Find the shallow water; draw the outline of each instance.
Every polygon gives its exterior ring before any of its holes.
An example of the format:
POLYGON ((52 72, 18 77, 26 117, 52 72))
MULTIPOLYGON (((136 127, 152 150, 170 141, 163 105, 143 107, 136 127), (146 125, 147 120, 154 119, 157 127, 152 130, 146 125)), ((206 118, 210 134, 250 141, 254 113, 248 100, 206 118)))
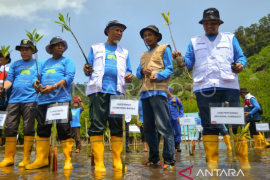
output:
MULTIPOLYGON (((128 153, 126 157, 126 163, 128 170, 123 176, 121 172, 114 172, 112 166, 112 153, 107 147, 105 150, 104 159, 107 172, 104 174, 95 174, 90 162, 91 158, 87 157, 85 145, 83 146, 81 152, 72 154, 72 161, 74 169, 70 171, 68 170, 63 170, 64 162, 64 157, 62 153, 62 147, 58 146, 58 171, 54 173, 49 173, 49 168, 45 168, 36 170, 27 170, 18 167, 19 162, 23 159, 23 147, 17 147, 15 158, 15 165, 3 168, 0 168, 0 179, 7 179, 11 180, 16 179, 23 180, 34 179, 32 180, 47 179, 57 180, 68 179, 102 179, 106 180, 117 179, 137 180, 176 179, 189 179, 178 174, 178 172, 190 167, 191 175, 189 170, 182 173, 191 179, 240 179, 269 179, 270 157, 270 149, 249 149, 249 157, 251 168, 250 170, 241 169, 243 173, 238 174, 238 176, 228 176, 228 169, 232 169, 233 166, 231 152, 226 150, 226 146, 223 142, 219 142, 219 169, 221 169, 218 174, 219 175, 223 168, 227 173, 224 173, 219 176, 213 175, 205 174, 206 165, 203 145, 202 148, 198 148, 196 143, 196 148, 194 156, 190 156, 188 151, 185 147, 184 143, 181 144, 182 153, 175 153, 176 167, 173 169, 165 171, 159 168, 141 168, 137 165, 148 160, 148 153, 128 153)), ((4 159, 4 148, 3 145, 0 149, 0 160, 4 159)), ((35 152, 33 151, 31 155, 31 162, 35 161, 35 152)), ((141 150, 143 146, 139 146, 139 150, 141 150)), ((160 156, 162 157, 162 152, 160 152, 160 156)), ((132 146, 129 147, 133 150, 132 146)), ((75 152, 75 147, 73 149, 75 152)))

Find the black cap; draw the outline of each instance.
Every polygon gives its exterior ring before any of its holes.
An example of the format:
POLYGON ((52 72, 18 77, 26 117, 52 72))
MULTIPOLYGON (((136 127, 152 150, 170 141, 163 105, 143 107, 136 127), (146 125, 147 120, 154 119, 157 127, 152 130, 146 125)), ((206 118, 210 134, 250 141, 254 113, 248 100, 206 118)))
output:
POLYGON ((19 46, 16 46, 15 50, 16 49, 18 51, 20 51, 20 48, 23 47, 31 47, 31 48, 35 47, 35 52, 33 53, 36 53, 38 51, 36 47, 37 46, 34 46, 33 42, 29 40, 25 39, 21 40, 21 42, 19 46))
POLYGON ((65 50, 65 52, 68 48, 67 42, 60 37, 58 36, 53 38, 52 38, 50 42, 51 43, 47 45, 45 49, 46 49, 47 53, 52 54, 52 51, 50 50, 50 46, 54 44, 57 44, 62 42, 64 44, 65 50))
POLYGON ((123 24, 119 23, 119 21, 115 20, 112 21, 108 22, 108 23, 105 28, 104 31, 104 33, 107 37, 108 35, 106 31, 107 29, 111 29, 110 28, 115 26, 116 27, 121 27, 123 30, 124 32, 127 27, 123 24))
MULTIPOLYGON (((10 63, 11 62, 10 53, 5 57, 8 58, 9 58, 9 60, 6 64, 10 63)), ((0 50, 0 57, 3 57, 2 52, 2 50, 0 50)))
POLYGON ((224 23, 220 18, 219 11, 215 8, 209 8, 205 10, 204 10, 203 14, 203 18, 200 22, 199 20, 199 24, 203 24, 203 21, 210 20, 220 20, 222 25, 224 23))
POLYGON ((248 93, 250 92, 246 89, 248 88, 240 88, 239 92, 242 93, 248 93))
POLYGON ((154 25, 150 25, 148 26, 145 28, 144 28, 140 31, 140 35, 143 40, 143 37, 144 31, 149 30, 153 31, 157 34, 160 35, 157 41, 158 42, 162 40, 162 34, 160 33, 158 28, 154 25))

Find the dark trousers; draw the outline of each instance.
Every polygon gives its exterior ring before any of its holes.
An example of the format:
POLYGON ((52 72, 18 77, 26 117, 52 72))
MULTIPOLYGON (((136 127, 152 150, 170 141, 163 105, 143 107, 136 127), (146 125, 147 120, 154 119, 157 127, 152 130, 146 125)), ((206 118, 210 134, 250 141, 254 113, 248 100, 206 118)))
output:
POLYGON ((71 128, 71 129, 75 136, 76 148, 77 149, 81 150, 81 138, 80 131, 80 127, 75 127, 71 128))
POLYGON ((162 96, 153 96, 142 100, 144 127, 144 131, 147 143, 148 143, 150 149, 149 154, 149 161, 154 162, 154 163, 159 161, 160 160, 159 155, 158 136, 157 131, 162 135, 163 135, 164 139, 163 156, 165 164, 174 165, 175 162, 174 157, 174 135, 171 127, 169 109, 166 97, 162 96))
MULTIPOLYGON (((228 101, 230 107, 240 107, 239 90, 216 90, 216 92, 212 91, 210 91, 200 92, 196 93, 197 104, 200 111, 201 118, 202 122, 203 131, 203 135, 219 135, 220 131, 224 131, 224 126, 221 124, 211 124, 210 107, 224 107, 225 105, 224 106, 225 101, 228 101), (220 104, 223 103, 223 105, 220 104)), ((234 134, 235 133, 236 133, 238 125, 233 125, 234 134)))
POLYGON ((198 140, 201 140, 201 134, 203 133, 199 132, 199 135, 198 140))
POLYGON ((9 103, 7 109, 8 113, 5 124, 5 133, 6 137, 16 137, 17 135, 18 127, 20 123, 20 119, 22 115, 23 123, 23 130, 24 136, 33 136, 35 135, 35 131, 34 127, 35 123, 35 119, 37 114, 37 103, 19 103, 13 104, 15 103, 9 103))
POLYGON ((109 126, 111 134, 111 136, 123 137, 122 116, 116 115, 109 116, 110 100, 110 98, 111 94, 97 93, 94 94, 89 95, 90 102, 89 107, 89 113, 91 124, 90 129, 89 127, 88 132, 89 136, 93 136, 102 135, 106 130, 107 125, 107 121, 109 122, 109 126))
MULTIPOLYGON (((44 105, 39 105, 38 107, 37 122, 38 120, 37 131, 37 135, 40 137, 50 137, 51 135, 51 130, 52 124, 45 124, 47 110, 50 104, 46 104, 44 105)), ((74 138, 74 135, 72 131, 71 132, 70 121, 72 120, 72 116, 70 108, 69 110, 68 119, 68 123, 57 123, 57 130, 58 136, 60 140, 65 140, 70 138, 74 138)), ((60 102, 59 105, 61 105, 60 102)))
POLYGON ((125 127, 126 131, 126 148, 129 148, 128 143, 129 145, 129 124, 131 124, 126 122, 125 125, 126 129, 125 127))
POLYGON ((259 135, 259 133, 260 132, 256 131, 256 123, 257 122, 257 123, 261 121, 260 120, 256 121, 251 121, 250 120, 250 124, 249 128, 251 137, 253 138, 253 135, 259 135))

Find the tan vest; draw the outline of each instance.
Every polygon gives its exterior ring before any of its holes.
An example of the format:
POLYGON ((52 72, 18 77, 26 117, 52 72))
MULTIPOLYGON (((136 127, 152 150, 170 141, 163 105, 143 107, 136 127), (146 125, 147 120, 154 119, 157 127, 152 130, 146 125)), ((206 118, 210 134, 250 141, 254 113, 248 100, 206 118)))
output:
MULTIPOLYGON (((171 48, 169 44, 165 44, 161 45, 158 45, 150 54, 148 51, 144 52, 141 56, 141 69, 146 68, 148 67, 153 69, 152 73, 159 73, 164 70, 163 57, 166 47, 168 46, 171 48)), ((150 77, 146 77, 146 76, 142 79, 141 83, 140 92, 142 92, 150 90, 159 90, 167 92, 170 79, 170 77, 164 80, 155 82, 156 83, 150 83, 150 77)))

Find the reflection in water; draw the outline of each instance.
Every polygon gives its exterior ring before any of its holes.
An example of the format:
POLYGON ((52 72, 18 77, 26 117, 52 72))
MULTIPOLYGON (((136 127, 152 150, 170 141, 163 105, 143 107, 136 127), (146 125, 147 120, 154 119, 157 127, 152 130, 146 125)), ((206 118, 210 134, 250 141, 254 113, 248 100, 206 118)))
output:
MULTIPOLYGON (((73 170, 63 170, 64 162, 65 159, 62 152, 62 147, 58 146, 58 171, 55 173, 50 173, 49 168, 45 168, 36 170, 27 170, 18 167, 19 162, 23 159, 23 147, 16 148, 15 165, 3 168, 0 168, 0 179, 6 179, 10 180, 17 179, 24 180, 55 179, 67 180, 72 179, 87 179, 118 180, 122 179, 126 180, 135 179, 145 179, 149 180, 164 179, 164 180, 171 179, 187 179, 177 173, 189 167, 193 166, 191 176, 189 171, 184 172, 185 176, 189 176, 195 179, 212 179, 214 180, 219 179, 224 180, 229 178, 238 180, 245 179, 269 179, 268 172, 269 172, 270 156, 270 149, 249 149, 249 158, 251 169, 249 170, 243 170, 245 177, 229 177, 224 175, 220 176, 215 175, 211 176, 207 176, 197 175, 200 169, 204 170, 206 166, 205 157, 203 146, 199 149, 196 145, 194 156, 190 156, 183 142, 181 147, 182 153, 175 153, 176 164, 176 168, 166 171, 159 168, 142 168, 138 167, 139 164, 147 161, 148 157, 148 153, 128 153, 126 157, 126 164, 128 169, 124 175, 120 172, 113 171, 112 162, 112 152, 110 152, 108 147, 105 148, 104 161, 107 171, 106 173, 96 173, 91 165, 90 159, 86 154, 86 146, 82 148, 81 153, 73 153, 72 156, 73 170)), ((228 150, 222 140, 219 144, 219 168, 227 171, 233 167, 232 162, 232 152, 228 150)), ((4 159, 4 147, 0 147, 0 160, 4 159)), ((32 152, 31 159, 32 163, 35 159, 35 154, 32 152)), ((139 150, 142 150, 142 146, 139 146, 139 150)), ((160 152, 160 157, 162 157, 162 152, 160 152)), ((161 159, 162 163, 163 159, 161 159)))

